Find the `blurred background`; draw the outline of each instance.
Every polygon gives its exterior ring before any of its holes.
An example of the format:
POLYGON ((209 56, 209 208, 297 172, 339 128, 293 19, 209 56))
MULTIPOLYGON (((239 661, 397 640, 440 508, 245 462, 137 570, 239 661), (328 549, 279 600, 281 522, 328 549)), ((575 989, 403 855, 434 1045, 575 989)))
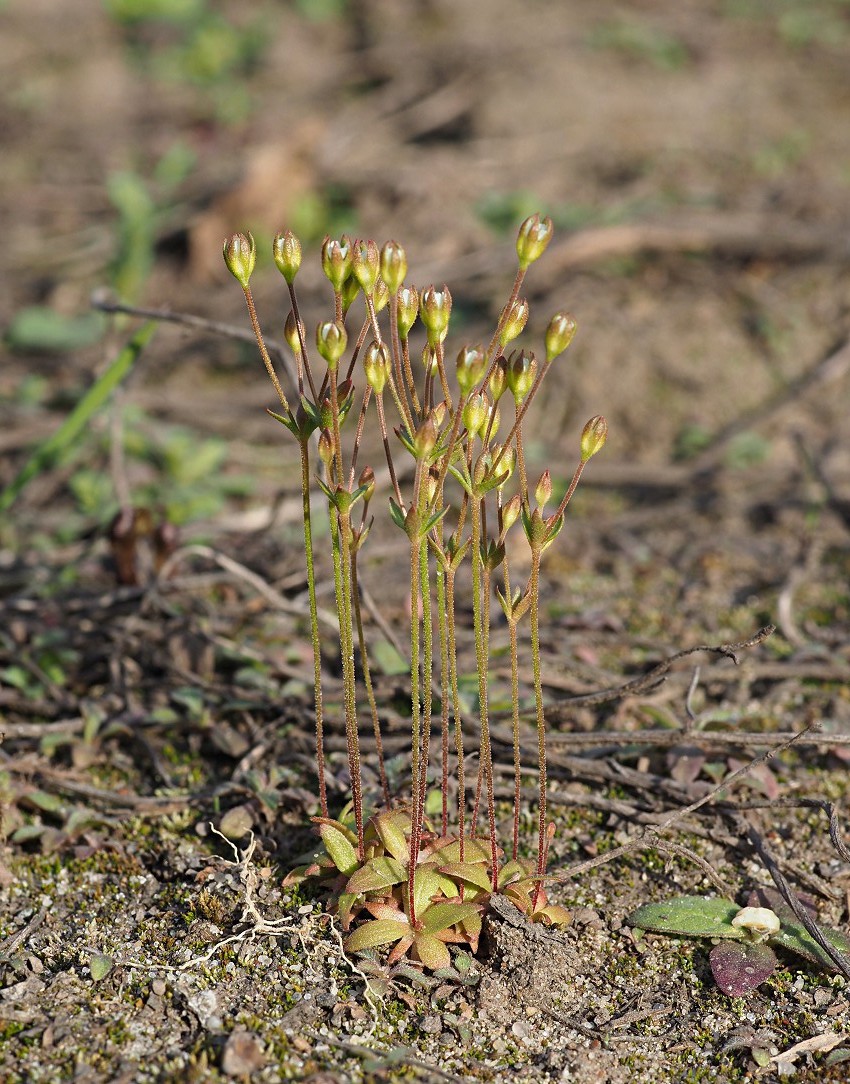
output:
MULTIPOLYGON (((552 311, 568 308, 580 323, 577 340, 559 363, 531 428, 533 460, 569 478, 583 421, 596 412, 608 416, 611 437, 576 501, 577 521, 621 517, 617 544, 631 561, 665 556, 664 544, 639 532, 679 521, 699 522, 700 561, 719 521, 734 546, 777 524, 792 538, 829 529, 844 546, 850 498, 847 353, 850 225, 850 5, 844 0, 469 0, 257 0, 7 0, 0 9, 3 247, 0 313, 7 357, 0 369, 2 484, 8 484, 30 451, 56 427, 126 341, 136 324, 91 311, 91 292, 103 289, 127 303, 194 314, 248 328, 241 292, 222 267, 221 241, 237 228, 253 230, 262 255, 253 282, 262 321, 271 337, 280 337, 288 306, 269 252, 274 231, 291 226, 305 243, 305 264, 299 281, 308 327, 327 316, 329 302, 317 255, 324 234, 398 239, 407 247, 413 284, 449 283, 456 302, 449 345, 485 337, 511 287, 516 225, 536 209, 553 216, 556 239, 526 280, 533 315, 521 344, 536 348, 552 311)), ((255 523, 249 513, 292 487, 295 454, 262 409, 275 403, 253 348, 208 332, 163 325, 122 387, 122 472, 133 503, 153 505, 190 533, 255 523)), ((106 411, 20 496, 5 531, 15 547, 23 529, 74 536, 103 526, 117 507, 114 422, 106 411)))

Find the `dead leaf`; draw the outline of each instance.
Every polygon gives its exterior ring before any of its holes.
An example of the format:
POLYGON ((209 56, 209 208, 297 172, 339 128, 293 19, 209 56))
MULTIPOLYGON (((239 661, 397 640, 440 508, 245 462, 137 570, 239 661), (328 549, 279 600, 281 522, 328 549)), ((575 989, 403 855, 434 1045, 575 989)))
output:
POLYGON ((793 1070, 796 1060, 806 1053, 826 1053, 845 1041, 846 1037, 832 1032, 826 1032, 811 1037, 774 1056, 770 1060, 781 1074, 786 1074, 793 1070))

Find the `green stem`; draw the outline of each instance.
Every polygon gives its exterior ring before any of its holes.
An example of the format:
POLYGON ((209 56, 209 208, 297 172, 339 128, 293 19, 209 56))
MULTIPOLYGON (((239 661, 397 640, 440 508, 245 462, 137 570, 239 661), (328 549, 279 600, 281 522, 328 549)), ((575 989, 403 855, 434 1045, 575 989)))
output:
POLYGON ((380 780, 384 802, 388 806, 390 802, 390 793, 386 774, 380 722, 371 677, 363 624, 358 575, 357 551, 356 547, 351 559, 351 576, 354 611, 364 682, 371 713, 378 760, 380 780))
POLYGON ((489 579, 481 555, 481 497, 473 495, 472 502, 473 619, 477 668, 481 733, 479 779, 483 778, 487 793, 488 826, 490 837, 492 861, 492 876, 495 892, 498 873, 491 747, 489 729, 487 674, 488 660, 487 645, 489 637, 486 623, 489 615, 489 598, 485 596, 485 590, 489 585, 489 579))
POLYGON ((436 570, 436 590, 440 660, 441 720, 441 793, 442 804, 441 817, 441 836, 446 837, 448 833, 448 771, 449 737, 450 696, 449 687, 449 651, 446 607, 447 603, 446 584, 446 574, 443 565, 438 563, 436 570))
POLYGON ((455 608, 455 570, 451 567, 446 574, 446 612, 448 628, 448 655, 456 754, 457 758, 458 806, 459 860, 464 861, 465 827, 465 774, 464 751, 458 679, 456 639, 455 608))
MULTIPOLYGON (((431 722, 433 699, 433 632, 431 598, 429 578, 429 550, 426 544, 420 544, 419 564, 420 578, 420 596, 422 601, 423 623, 423 671, 422 675, 423 711, 422 746, 420 765, 420 779, 418 801, 417 826, 420 838, 425 817, 431 722)), ((424 508, 421 514, 426 514, 424 508)))
MULTIPOLYGON (((519 669, 517 620, 509 619, 511 674, 512 730, 514 774, 514 796, 512 858, 516 861, 518 854, 518 844, 520 813, 521 781, 519 726, 520 715, 519 692, 519 669)), ((510 601, 510 595, 506 593, 506 598, 510 601)))
MULTIPOLYGON (((412 812, 407 892, 408 896, 408 913, 411 926, 415 925, 414 890, 414 877, 419 850, 419 834, 417 830, 421 742, 421 710, 419 684, 420 662, 419 611, 419 551, 421 543, 417 522, 412 523, 409 534, 410 550, 410 600, 411 622, 411 664, 410 671, 411 693, 411 736, 412 812)), ((418 519, 418 515, 414 512, 413 519, 418 519)))
POLYGON ((304 537, 314 670, 314 695, 316 722, 316 751, 321 815, 326 818, 328 814, 323 738, 323 706, 321 672, 321 644, 319 632, 315 577, 310 496, 309 443, 305 440, 300 442, 302 502, 304 537))
POLYGON ((331 522, 335 591, 339 618, 341 657, 343 676, 344 713, 355 822, 358 841, 358 858, 364 860, 362 789, 357 718, 351 599, 351 533, 350 512, 341 513, 331 504, 331 522))
MULTIPOLYGON (((530 582, 530 642, 531 646, 538 744, 539 803, 537 876, 542 877, 545 871, 546 854, 547 798, 546 740, 540 658, 539 623, 539 593, 540 549, 533 546, 530 582)), ((535 896, 535 908, 539 897, 540 881, 535 896)))

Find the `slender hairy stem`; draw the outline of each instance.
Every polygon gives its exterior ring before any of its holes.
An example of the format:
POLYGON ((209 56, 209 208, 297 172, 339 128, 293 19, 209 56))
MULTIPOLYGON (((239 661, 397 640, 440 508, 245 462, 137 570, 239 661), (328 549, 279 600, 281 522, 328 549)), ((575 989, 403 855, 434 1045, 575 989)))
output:
POLYGON ((323 728, 323 710, 321 660, 321 644, 318 623, 318 611, 316 593, 310 496, 309 445, 307 440, 299 441, 301 464, 301 481, 304 537, 314 670, 314 697, 316 720, 316 750, 321 816, 328 817, 328 809, 325 774, 323 728))
POLYGON ((425 815, 431 722, 433 698, 433 633, 431 595, 429 576, 429 547, 425 544, 421 544, 419 557, 420 573, 420 592, 423 616, 423 671, 422 676, 423 710, 422 747, 421 756, 417 822, 421 836, 425 815))
POLYGON ((495 890, 498 873, 492 762, 489 728, 487 675, 488 657, 487 649, 488 631, 486 624, 489 612, 489 598, 484 598, 489 582, 481 552, 481 498, 474 495, 472 501, 473 618, 477 667, 481 733, 479 779, 483 778, 487 793, 488 826, 490 837, 492 861, 492 876, 495 890))
POLYGON ((440 658, 441 724, 441 798, 442 802, 441 817, 441 834, 444 838, 448 833, 448 767, 449 745, 450 694, 449 685, 449 655, 448 632, 446 609, 447 601, 445 568, 438 562, 435 574, 436 578, 436 593, 440 658))
MULTIPOLYGON (((419 550, 422 545, 417 523, 411 522, 409 534, 410 552, 411 665, 410 669, 411 691, 411 730, 412 816, 408 873, 408 913, 411 926, 415 924, 414 901, 414 876, 419 850, 419 834, 417 828, 421 747, 421 711, 419 681, 420 668, 419 587, 420 580, 419 559, 419 550)), ((418 519, 415 504, 412 513, 412 520, 418 519)))
POLYGON ((251 291, 249 286, 244 286, 243 290, 252 326, 264 364, 285 412, 290 415, 290 408, 286 397, 265 344, 256 311, 251 291))
POLYGON ((344 713, 355 822, 358 841, 358 858, 364 860, 362 789, 357 718, 351 599, 351 526, 349 512, 340 513, 332 503, 331 508, 331 524, 335 587, 340 626, 340 639, 343 680, 344 713))
POLYGON ((305 370, 313 400, 317 403, 317 396, 312 373, 303 325, 301 321, 294 283, 288 284, 291 305, 301 348, 301 357, 296 359, 298 367, 298 386, 299 394, 303 394, 303 373, 305 370))
POLYGON ((382 439, 391 482, 393 488, 394 496, 400 508, 403 504, 403 501, 395 470, 388 439, 388 433, 383 404, 383 395, 376 395, 376 403, 382 439))
POLYGON ((486 387, 494 368, 498 356, 497 345, 499 345, 501 333, 505 324, 507 317, 518 297, 527 269, 518 268, 510 296, 506 304, 501 311, 499 321, 487 349, 486 356, 489 363, 485 375, 478 385, 479 390, 486 387))
POLYGON ((372 718, 378 760, 380 780, 384 802, 389 806, 390 794, 386 773, 380 722, 372 684, 363 624, 358 575, 357 547, 351 556, 351 577, 354 614, 357 631, 363 677, 372 718))
MULTIPOLYGON (((539 593, 540 549, 535 546, 532 550, 532 562, 530 580, 530 641, 532 660, 538 744, 539 804, 537 875, 542 876, 545 871, 547 844, 546 834, 547 826, 547 807, 546 803, 547 787, 545 723, 540 658, 539 621, 539 593)), ((535 907, 539 896, 539 882, 538 891, 535 896, 535 907)))
MULTIPOLYGON (((512 857, 515 861, 518 856, 518 847, 521 789, 521 766, 519 732, 520 711, 519 694, 518 621, 509 618, 511 677, 512 729, 513 743, 514 787, 512 857)), ((507 587, 505 597, 510 600, 509 587, 507 587)))
POLYGON ((448 655, 455 742, 455 748, 457 759, 459 858, 462 862, 464 858, 465 830, 465 776, 464 751, 458 680, 456 638, 455 607, 455 568, 449 568, 446 574, 446 612, 448 627, 448 655))
POLYGON ((416 417, 422 417, 422 410, 418 398, 407 346, 407 341, 405 337, 403 350, 398 329, 398 295, 395 291, 390 298, 390 333, 392 357, 394 366, 399 378, 404 377, 404 384, 412 402, 412 406, 416 417))

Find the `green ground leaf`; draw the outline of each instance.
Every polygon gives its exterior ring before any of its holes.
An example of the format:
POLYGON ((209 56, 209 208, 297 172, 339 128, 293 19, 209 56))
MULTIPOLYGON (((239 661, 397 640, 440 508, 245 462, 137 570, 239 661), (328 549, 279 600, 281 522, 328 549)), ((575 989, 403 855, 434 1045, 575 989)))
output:
POLYGON ((95 983, 101 981, 111 970, 113 966, 113 960, 110 955, 96 954, 91 957, 89 966, 92 979, 95 983))
POLYGON ((356 871, 360 863, 355 848, 341 831, 329 824, 321 824, 319 830, 327 852, 337 868, 343 873, 350 876, 356 871))
MULTIPOLYGON (((776 944, 831 971, 837 970, 835 963, 824 950, 811 936, 801 924, 783 919, 780 931, 770 938, 772 944, 776 944)), ((839 931, 828 927, 818 927, 827 942, 850 961, 850 938, 839 931)))
POLYGON ((407 837, 404 831, 404 823, 410 824, 408 815, 398 816, 390 812, 376 816, 373 820, 373 826, 378 836, 385 848, 398 862, 403 863, 409 859, 409 845, 407 837))
POLYGON ((417 936, 414 943, 416 952, 423 964, 430 969, 435 971, 439 969, 449 967, 451 963, 451 956, 445 943, 439 939, 423 931, 417 936))
POLYGON ((401 921, 389 919, 377 919, 365 922, 350 934, 345 942, 346 952, 358 952, 368 948, 379 947, 399 940, 410 932, 410 927, 403 915, 399 912, 401 921))
POLYGON ((455 880, 475 885, 487 891, 492 891, 492 883, 486 868, 481 862, 449 863, 440 867, 439 872, 455 880))
POLYGON ((380 857, 371 860, 353 873, 346 887, 346 892, 357 895, 364 895, 371 892, 377 892, 383 889, 403 882, 406 878, 406 871, 397 860, 391 857, 380 857))
POLYGON ((473 903, 457 903, 447 902, 434 904, 427 909, 422 916, 422 925, 424 930, 429 933, 436 934, 454 925, 464 923, 479 913, 479 906, 473 903))
POLYGON ((683 896, 661 903, 643 905, 625 920, 631 925, 654 932, 693 937, 719 937, 740 940, 746 936, 742 930, 730 924, 741 908, 733 902, 715 897, 683 896))

